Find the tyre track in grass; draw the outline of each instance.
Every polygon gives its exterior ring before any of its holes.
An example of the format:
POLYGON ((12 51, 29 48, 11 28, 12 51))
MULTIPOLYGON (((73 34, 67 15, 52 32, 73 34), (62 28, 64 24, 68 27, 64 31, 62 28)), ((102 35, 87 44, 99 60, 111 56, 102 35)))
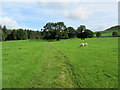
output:
POLYGON ((43 67, 43 71, 41 73, 38 78, 39 78, 32 86, 32 88, 74 88, 74 83, 72 78, 73 76, 71 68, 66 64, 69 63, 67 57, 52 44, 54 43, 48 42, 46 43, 45 44, 44 59, 45 63, 43 67))

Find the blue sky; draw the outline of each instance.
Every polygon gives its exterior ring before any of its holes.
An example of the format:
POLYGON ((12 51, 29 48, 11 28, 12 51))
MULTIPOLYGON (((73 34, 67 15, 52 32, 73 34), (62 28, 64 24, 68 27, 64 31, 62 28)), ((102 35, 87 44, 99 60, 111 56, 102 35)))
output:
POLYGON ((44 25, 48 22, 63 22, 67 25, 65 26, 71 26, 75 28, 75 30, 78 26, 83 25, 85 25, 87 28, 93 30, 91 31, 96 31, 103 30, 110 27, 118 24, 118 3, 116 2, 46 2, 39 2, 36 1, 32 2, 2 2, 2 11, 0 11, 2 14, 2 16, 0 18, 0 24, 8 26, 6 27, 9 28, 22 28, 38 30, 42 29, 44 25))

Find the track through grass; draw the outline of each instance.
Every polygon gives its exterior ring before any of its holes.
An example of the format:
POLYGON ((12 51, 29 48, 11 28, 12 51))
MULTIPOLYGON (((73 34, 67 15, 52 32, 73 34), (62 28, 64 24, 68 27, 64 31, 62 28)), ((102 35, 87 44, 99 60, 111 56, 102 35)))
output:
POLYGON ((46 88, 44 87, 49 88, 59 88, 63 87, 61 88, 67 87, 65 88, 70 88, 74 87, 73 83, 74 84, 71 78, 70 69, 68 65, 66 65, 66 62, 68 62, 66 56, 64 56, 64 54, 57 49, 51 42, 49 42, 45 44, 45 47, 44 60, 45 61, 44 68, 40 76, 39 75, 39 80, 38 80, 33 84, 35 85, 31 85, 35 88, 43 87, 46 88))

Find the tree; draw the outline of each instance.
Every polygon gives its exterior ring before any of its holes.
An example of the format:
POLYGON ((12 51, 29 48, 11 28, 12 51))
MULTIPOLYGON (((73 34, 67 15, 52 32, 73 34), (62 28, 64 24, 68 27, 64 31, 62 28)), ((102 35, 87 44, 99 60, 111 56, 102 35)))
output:
POLYGON ((64 39, 68 39, 69 37, 67 33, 67 31, 63 31, 62 33, 61 31, 61 37, 59 38, 64 39))
POLYGON ((2 30, 2 25, 0 25, 0 30, 2 30))
POLYGON ((86 28, 84 25, 82 25, 78 27, 77 30, 77 38, 81 38, 81 40, 86 38, 84 37, 86 36, 84 32, 85 32, 86 28))
POLYGON ((77 37, 76 36, 76 32, 74 28, 72 27, 68 27, 67 29, 68 33, 68 37, 71 38, 77 37))
POLYGON ((18 29, 17 32, 17 40, 24 40, 28 39, 28 35, 26 30, 20 29, 18 29))
POLYGON ((27 40, 28 38, 28 34, 26 29, 24 30, 23 31, 24 35, 23 36, 23 40, 27 40))
POLYGON ((30 30, 29 33, 29 34, 28 37, 29 35, 28 39, 36 39, 36 35, 35 32, 30 30))
POLYGON ((85 36, 86 34, 85 38, 92 38, 94 34, 91 30, 87 29, 85 31, 85 36))
POLYGON ((2 25, 0 25, 0 41, 2 41, 2 25))
POLYGON ((76 33, 77 31, 77 38, 81 38, 81 40, 84 40, 86 38, 92 38, 94 33, 90 30, 89 29, 85 29, 87 28, 83 25, 82 25, 78 27, 76 33))
POLYGON ((55 24, 56 28, 56 37, 57 35, 56 40, 62 39, 64 39, 68 38, 68 36, 66 26, 64 23, 65 22, 58 22, 55 24))
POLYGON ((118 33, 117 32, 113 32, 112 35, 112 36, 117 37, 118 35, 118 33))
POLYGON ((55 33, 55 37, 58 42, 60 39, 60 33, 61 35, 60 30, 61 29, 56 29, 55 33))
POLYGON ((48 23, 42 28, 45 28, 41 30, 43 30, 42 35, 43 39, 54 39, 59 40, 61 37, 62 39, 61 35, 64 31, 66 28, 65 24, 63 22, 51 23, 50 22, 48 23))
POLYGON ((4 41, 6 38, 8 34, 8 32, 6 26, 4 25, 2 29, 2 40, 4 41))
POLYGON ((28 35, 28 39, 31 39, 31 35, 29 34, 31 34, 31 30, 27 30, 28 35))
POLYGON ((5 25, 4 25, 2 29, 4 31, 8 30, 7 29, 5 25))
POLYGON ((55 39, 55 23, 49 23, 51 22, 48 23, 44 26, 43 33, 42 32, 43 39, 55 39))
POLYGON ((36 31, 36 39, 41 39, 41 32, 40 31, 36 31))
POLYGON ((7 36, 6 40, 17 40, 17 31, 16 30, 12 30, 12 32, 7 36))
POLYGON ((99 37, 103 34, 101 32, 97 32, 96 35, 96 37, 99 37))
POLYGON ((15 30, 13 30, 11 34, 12 34, 12 40, 17 40, 17 31, 15 30))

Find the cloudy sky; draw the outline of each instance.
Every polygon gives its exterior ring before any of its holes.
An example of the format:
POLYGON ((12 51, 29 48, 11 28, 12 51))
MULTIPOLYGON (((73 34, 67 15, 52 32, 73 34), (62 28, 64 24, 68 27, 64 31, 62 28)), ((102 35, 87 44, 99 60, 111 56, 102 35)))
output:
POLYGON ((67 26, 71 26, 75 28, 75 30, 78 26, 82 25, 85 25, 87 28, 93 30, 91 31, 96 31, 103 30, 110 27, 118 24, 118 1, 116 0, 101 0, 103 1, 95 0, 66 0, 62 1, 60 0, 56 1, 40 0, 19 0, 5 0, 1 2, 0 3, 0 8, 3 10, 0 10, 0 13, 2 13, 0 17, 0 24, 8 26, 6 27, 9 28, 23 28, 30 29, 39 30, 48 22, 64 22, 67 26))

